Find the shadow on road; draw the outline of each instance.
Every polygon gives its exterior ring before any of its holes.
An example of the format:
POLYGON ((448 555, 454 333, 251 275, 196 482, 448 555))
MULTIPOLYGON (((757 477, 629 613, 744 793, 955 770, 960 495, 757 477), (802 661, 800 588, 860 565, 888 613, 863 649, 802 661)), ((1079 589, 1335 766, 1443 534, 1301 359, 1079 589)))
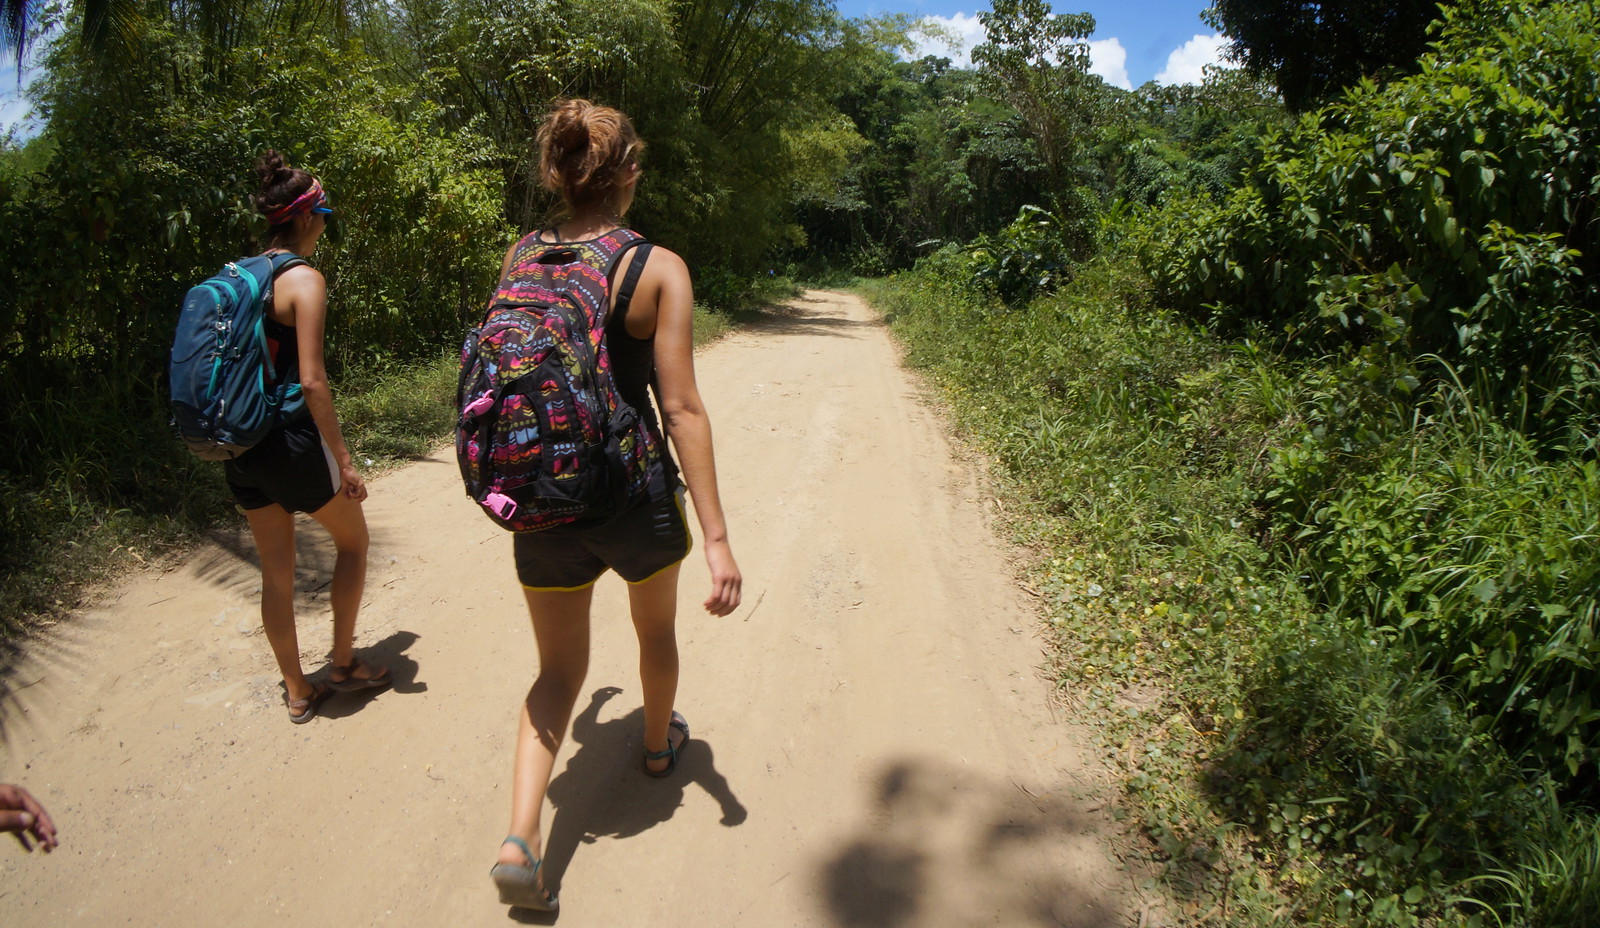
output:
POLYGON ((746 331, 763 336, 820 336, 857 338, 861 330, 881 328, 884 323, 877 317, 861 320, 844 318, 842 307, 826 304, 822 301, 803 298, 793 302, 808 304, 804 306, 792 305, 770 308, 751 318, 744 326, 746 331))
MULTIPOLYGON (((219 588, 237 590, 254 603, 259 602, 260 564, 258 553, 248 528, 242 522, 236 526, 208 529, 201 537, 216 550, 199 549, 196 553, 200 559, 194 569, 198 577, 219 588)), ((294 583, 297 612, 325 608, 337 553, 328 532, 308 516, 298 514, 295 519, 296 558, 294 583)), ((379 550, 385 543, 382 528, 373 524, 369 519, 371 550, 379 550)))
POLYGON ((628 838, 670 819, 682 804, 685 792, 692 785, 703 789, 720 804, 720 824, 727 827, 739 826, 749 814, 733 793, 725 777, 716 770, 711 744, 694 736, 680 753, 675 773, 661 780, 648 777, 642 772, 642 707, 606 723, 598 720, 602 706, 622 691, 615 686, 595 691, 588 706, 573 720, 567 744, 574 747, 563 771, 550 782, 548 796, 555 812, 545 850, 545 867, 555 889, 579 846, 604 838, 628 838))
MULTIPOLYGON (((401 695, 427 692, 427 684, 418 679, 419 664, 404 653, 421 637, 413 632, 397 630, 370 646, 356 649, 357 655, 372 665, 388 668, 393 678, 392 686, 379 690, 362 690, 346 693, 334 693, 318 710, 318 715, 330 719, 345 718, 355 714, 373 700, 390 693, 401 695)), ((332 669, 331 662, 321 670, 310 675, 313 680, 326 681, 332 669)))
POLYGON ((903 761, 886 768, 876 781, 868 819, 819 870, 820 893, 834 924, 848 928, 985 924, 1082 928, 1108 928, 1126 923, 1115 895, 1095 883, 1089 868, 1071 866, 1075 845, 1098 864, 1104 852, 1091 837, 1103 827, 1102 821, 1062 797, 1038 794, 1013 783, 986 780, 961 767, 939 762, 903 761))

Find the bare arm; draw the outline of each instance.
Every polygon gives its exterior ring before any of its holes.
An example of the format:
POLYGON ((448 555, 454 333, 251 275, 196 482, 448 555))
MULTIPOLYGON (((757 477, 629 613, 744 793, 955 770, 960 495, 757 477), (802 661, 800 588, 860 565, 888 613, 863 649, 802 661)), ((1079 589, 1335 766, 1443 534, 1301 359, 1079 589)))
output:
POLYGON ((308 266, 290 268, 279 276, 275 285, 275 303, 288 306, 293 314, 298 346, 300 380, 306 404, 324 441, 332 452, 340 474, 342 492, 358 501, 368 497, 364 480, 356 469, 343 437, 334 407, 326 369, 324 347, 327 305, 326 283, 320 272, 308 266))
POLYGON ((721 617, 732 613, 741 601, 742 577, 733 556, 718 492, 710 423, 696 384, 693 360, 692 317, 693 291, 688 269, 680 257, 664 249, 656 249, 646 270, 657 293, 654 353, 664 425, 678 456, 704 538, 705 555, 711 575, 712 593, 704 605, 708 612, 721 617))

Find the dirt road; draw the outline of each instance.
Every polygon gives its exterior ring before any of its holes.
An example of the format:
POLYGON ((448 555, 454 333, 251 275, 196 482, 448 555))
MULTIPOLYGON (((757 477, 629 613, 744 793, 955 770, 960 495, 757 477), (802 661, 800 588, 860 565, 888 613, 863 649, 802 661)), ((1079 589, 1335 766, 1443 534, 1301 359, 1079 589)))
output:
MULTIPOLYGON (((697 363, 712 418, 734 548, 745 575, 745 604, 728 619, 705 616, 706 570, 697 550, 684 573, 680 635, 684 670, 678 703, 695 735, 672 780, 641 775, 636 655, 620 580, 601 580, 587 693, 549 792, 547 871, 562 894, 560 924, 574 926, 1113 926, 1130 924, 1129 880, 1109 852, 1108 796, 1077 732, 1052 716, 1047 685, 1035 678, 1040 644, 984 517, 983 490, 904 371, 881 320, 853 297, 813 291, 784 311, 705 350, 697 363)), ((291 726, 257 612, 258 576, 247 537, 216 537, 183 565, 136 574, 35 651, 0 701, 0 781, 24 783, 53 813, 63 844, 49 858, 0 845, 0 924, 7 926, 466 926, 507 924, 487 875, 507 822, 516 707, 536 671, 535 650, 511 562, 509 539, 466 501, 449 450, 372 481, 372 563, 357 645, 396 670, 397 686, 376 696, 336 695, 311 725, 291 726)), ((331 549, 302 531, 300 637, 308 670, 325 663, 331 549)))

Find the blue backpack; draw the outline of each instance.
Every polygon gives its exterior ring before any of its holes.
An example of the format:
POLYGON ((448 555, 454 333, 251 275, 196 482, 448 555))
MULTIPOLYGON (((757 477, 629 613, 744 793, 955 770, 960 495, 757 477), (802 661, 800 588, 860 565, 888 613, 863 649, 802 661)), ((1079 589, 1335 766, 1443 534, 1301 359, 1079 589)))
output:
POLYGON ((292 253, 251 257, 229 263, 215 275, 190 289, 184 301, 170 355, 169 375, 172 424, 180 440, 197 456, 208 461, 236 458, 264 438, 274 427, 305 409, 298 378, 275 379, 274 362, 262 324, 277 273, 307 262, 292 253))

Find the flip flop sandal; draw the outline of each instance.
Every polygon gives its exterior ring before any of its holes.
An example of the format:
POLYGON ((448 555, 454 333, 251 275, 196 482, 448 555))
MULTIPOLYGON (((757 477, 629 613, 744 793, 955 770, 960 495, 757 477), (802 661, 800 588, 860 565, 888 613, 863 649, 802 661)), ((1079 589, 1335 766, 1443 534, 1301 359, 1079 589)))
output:
POLYGON ((330 677, 326 682, 331 689, 338 692, 352 692, 370 689, 380 689, 388 687, 393 682, 390 670, 385 668, 376 676, 361 678, 353 676, 358 668, 366 667, 370 672, 371 666, 357 657, 348 665, 334 667, 332 673, 345 675, 343 680, 335 680, 330 677))
POLYGON ((315 683, 311 693, 306 698, 298 700, 291 700, 285 691, 284 698, 291 722, 295 724, 305 724, 316 717, 318 706, 330 696, 332 691, 327 685, 320 683, 315 683), (296 715, 296 709, 301 711, 296 715))
POLYGON ((508 836, 503 843, 510 843, 519 848, 527 862, 526 866, 499 862, 491 868, 490 876, 498 888, 500 903, 536 911, 556 911, 559 907, 559 901, 556 895, 541 887, 538 880, 538 873, 542 864, 542 859, 534 859, 526 842, 515 836, 508 836))
POLYGON ((688 742, 690 734, 688 724, 682 715, 673 710, 668 729, 676 729, 682 732, 683 737, 677 746, 673 746, 669 735, 667 748, 661 751, 644 751, 645 761, 668 759, 667 766, 659 770, 652 770, 646 762, 643 768, 646 774, 655 778, 665 778, 674 772, 679 753, 688 742))

